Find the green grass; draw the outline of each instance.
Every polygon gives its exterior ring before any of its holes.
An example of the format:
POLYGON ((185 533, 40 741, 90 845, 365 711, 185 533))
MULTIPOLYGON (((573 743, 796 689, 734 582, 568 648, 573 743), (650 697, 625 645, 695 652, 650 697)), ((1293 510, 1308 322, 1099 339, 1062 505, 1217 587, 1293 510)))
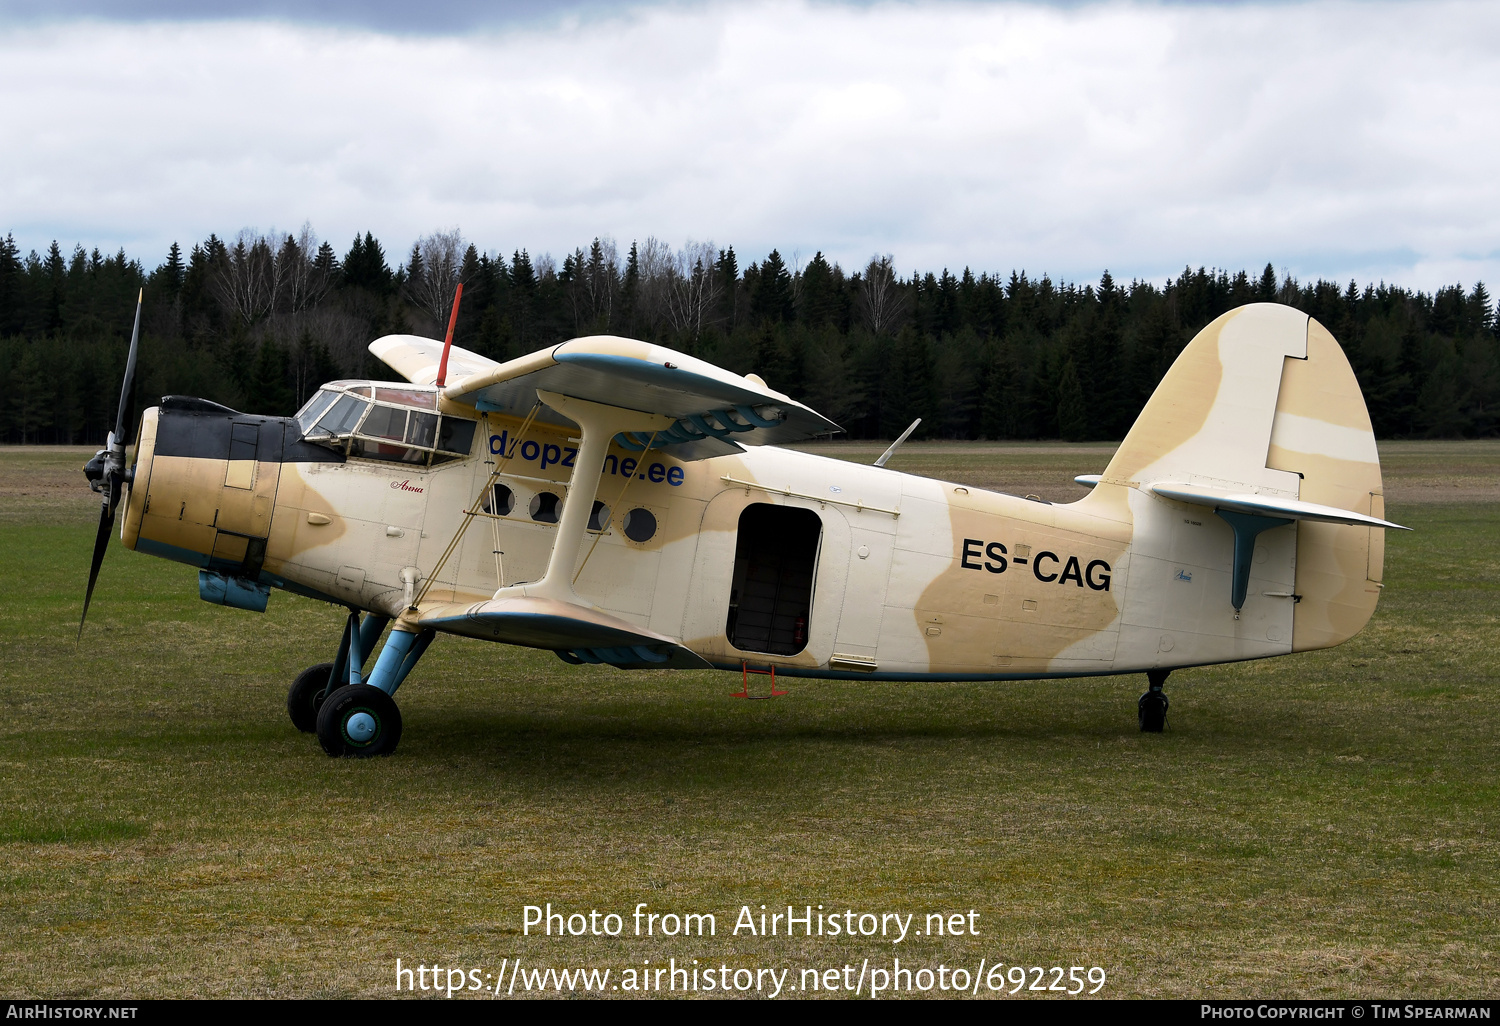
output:
MULTIPOLYGON (((392 759, 333 762, 285 717, 285 687, 301 667, 330 657, 342 620, 340 611, 277 592, 263 617, 199 602, 192 570, 113 547, 80 646, 74 640, 96 509, 78 474, 79 451, 0 449, 0 994, 19 996, 390 995, 395 959, 496 969, 501 959, 620 968, 673 957, 761 967, 832 967, 898 955, 914 964, 1102 965, 1110 975, 1105 996, 1495 996, 1500 990, 1500 750, 1500 619, 1500 496, 1491 495, 1500 446, 1387 447, 1392 517, 1417 529, 1389 539, 1387 586, 1375 619, 1358 638, 1333 651, 1173 674, 1170 731, 1150 737, 1134 729, 1140 677, 983 685, 792 682, 789 698, 736 702, 731 675, 568 667, 551 655, 442 637, 399 694, 407 732, 392 759), (898 948, 870 940, 729 937, 740 904, 912 912, 979 910, 979 938, 912 938, 898 948), (717 912, 721 935, 698 940, 521 937, 521 905, 549 901, 568 910, 717 912), (1462 464, 1479 490, 1472 502, 1423 502, 1446 466, 1462 464)), ((895 465, 978 484, 1037 476, 1061 499, 1072 475, 1102 470, 1109 447, 911 446, 895 465)), ((870 460, 881 447, 833 446, 834 454, 870 460)))

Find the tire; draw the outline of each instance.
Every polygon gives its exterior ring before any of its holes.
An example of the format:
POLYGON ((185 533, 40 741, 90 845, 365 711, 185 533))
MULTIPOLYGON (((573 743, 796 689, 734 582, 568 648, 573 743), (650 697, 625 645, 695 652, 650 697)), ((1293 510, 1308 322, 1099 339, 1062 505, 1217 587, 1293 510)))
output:
POLYGON ((318 714, 317 735, 322 746, 329 756, 363 758, 388 755, 395 750, 402 732, 402 717, 394 700, 383 691, 370 685, 360 684, 340 687, 328 696, 318 714))
POLYGON ((1140 697, 1138 704, 1138 718, 1141 732, 1161 733, 1164 729, 1169 703, 1167 696, 1159 691, 1149 691, 1140 697))
POLYGON ((287 709, 292 722, 297 729, 305 734, 315 732, 318 712, 326 696, 329 679, 333 669, 333 663, 320 663, 303 670, 292 683, 287 698, 287 709))

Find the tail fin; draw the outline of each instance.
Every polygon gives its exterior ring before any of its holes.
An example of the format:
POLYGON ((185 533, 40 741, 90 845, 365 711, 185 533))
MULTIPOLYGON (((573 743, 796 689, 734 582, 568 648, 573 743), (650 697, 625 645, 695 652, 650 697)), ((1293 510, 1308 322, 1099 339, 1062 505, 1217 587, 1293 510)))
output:
POLYGON ((1332 647, 1359 632, 1373 612, 1379 595, 1384 551, 1384 528, 1326 521, 1342 512, 1383 519, 1384 504, 1377 448, 1363 396, 1345 354, 1325 327, 1301 312, 1279 304, 1255 304, 1230 311, 1208 325, 1185 348, 1160 383, 1104 473, 1101 482, 1150 491, 1155 484, 1179 498, 1214 505, 1214 497, 1253 498, 1291 510, 1315 504, 1324 514, 1285 515, 1298 520, 1292 650, 1332 647))

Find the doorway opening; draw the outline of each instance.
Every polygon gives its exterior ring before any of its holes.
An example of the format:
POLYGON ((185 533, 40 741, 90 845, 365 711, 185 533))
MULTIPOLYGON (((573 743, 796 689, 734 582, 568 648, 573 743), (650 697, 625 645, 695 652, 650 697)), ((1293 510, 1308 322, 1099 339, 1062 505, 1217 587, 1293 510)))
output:
POLYGON ((814 575, 821 534, 821 520, 813 510, 758 503, 747 506, 740 516, 726 632, 729 641, 740 650, 790 656, 803 650, 807 645, 814 575))

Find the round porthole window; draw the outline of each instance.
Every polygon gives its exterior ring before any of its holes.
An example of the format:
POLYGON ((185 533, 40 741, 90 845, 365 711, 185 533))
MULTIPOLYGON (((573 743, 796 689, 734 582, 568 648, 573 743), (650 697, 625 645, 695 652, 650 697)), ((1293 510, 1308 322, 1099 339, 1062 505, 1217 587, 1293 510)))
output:
POLYGON ((485 512, 501 516, 508 515, 515 506, 515 496, 510 488, 502 484, 495 484, 490 495, 485 499, 484 508, 485 512))
POLYGON ((588 528, 589 531, 597 532, 604 531, 608 527, 611 511, 605 503, 599 500, 595 500, 592 507, 588 528))
POLYGON ((543 491, 533 497, 529 507, 531 519, 536 522, 547 523, 555 523, 559 521, 561 503, 559 498, 556 494, 543 491))
POLYGON ((650 511, 644 508, 637 507, 629 511, 625 516, 623 523, 623 531, 629 539, 638 543, 643 543, 654 537, 657 529, 657 521, 655 515, 650 511))

